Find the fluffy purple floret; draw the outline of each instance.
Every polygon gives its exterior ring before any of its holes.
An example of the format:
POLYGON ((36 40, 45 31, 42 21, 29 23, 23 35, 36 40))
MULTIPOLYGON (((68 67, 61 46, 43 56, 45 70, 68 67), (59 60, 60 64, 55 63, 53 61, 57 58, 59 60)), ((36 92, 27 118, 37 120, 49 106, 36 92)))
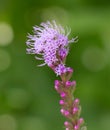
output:
POLYGON ((70 67, 66 67, 64 64, 60 64, 55 68, 55 72, 57 75, 61 75, 69 71, 67 70, 71 68, 70 67))
MULTIPOLYGON (((31 54, 35 54, 40 56, 41 57, 36 57, 37 60, 44 60, 44 63, 40 66, 47 64, 49 67, 54 66, 58 66, 58 65, 63 63, 64 57, 65 59, 68 53, 69 44, 70 42, 74 42, 74 39, 70 40, 68 40, 68 36, 70 32, 67 32, 67 34, 65 34, 65 30, 64 29, 61 25, 57 25, 55 21, 50 22, 42 23, 41 22, 40 27, 38 26, 33 27, 33 33, 35 34, 31 35, 29 33, 28 38, 28 39, 26 43, 28 47, 27 49, 27 53, 31 54)), ((57 75, 60 75, 61 72, 57 72, 56 70, 57 75)))

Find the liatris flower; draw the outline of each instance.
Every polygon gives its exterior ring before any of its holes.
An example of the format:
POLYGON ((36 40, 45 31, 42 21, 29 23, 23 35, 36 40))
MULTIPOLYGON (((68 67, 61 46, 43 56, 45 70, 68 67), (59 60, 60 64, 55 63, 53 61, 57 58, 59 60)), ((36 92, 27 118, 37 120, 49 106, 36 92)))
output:
POLYGON ((76 42, 77 38, 73 38, 70 40, 68 40, 68 36, 70 32, 70 30, 65 31, 63 27, 61 25, 57 25, 55 21, 50 22, 42 23, 40 27, 37 26, 33 27, 34 31, 33 32, 34 34, 32 35, 28 34, 28 39, 26 43, 28 47, 27 52, 27 53, 37 55, 34 57, 38 60, 43 60, 44 62, 45 63, 38 65, 41 66, 46 65, 50 67, 56 74, 56 75, 61 77, 61 81, 57 80, 55 80, 55 88, 56 90, 59 94, 61 98, 62 99, 58 102, 61 106, 61 114, 67 118, 67 121, 65 121, 64 125, 66 129, 67 130, 86 130, 86 127, 82 124, 84 124, 84 119, 80 117, 81 108, 79 99, 78 98, 74 98, 73 93, 75 91, 76 85, 76 81, 69 81, 72 75, 73 71, 73 69, 65 65, 66 58, 68 54, 69 50, 69 46, 71 42, 72 43, 76 42))

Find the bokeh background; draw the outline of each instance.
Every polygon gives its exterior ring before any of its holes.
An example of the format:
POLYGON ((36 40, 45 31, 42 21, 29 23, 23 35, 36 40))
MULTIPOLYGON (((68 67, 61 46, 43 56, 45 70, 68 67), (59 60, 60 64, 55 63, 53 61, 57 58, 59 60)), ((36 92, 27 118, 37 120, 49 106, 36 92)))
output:
POLYGON ((75 97, 81 98, 82 112, 81 116, 83 116, 85 120, 89 130, 110 130, 110 1, 106 0, 102 1, 98 0, 34 0, 0 0, 0 130, 64 130, 63 121, 64 123, 65 119, 60 113, 59 101, 60 97, 54 89, 54 80, 59 79, 47 66, 43 67, 36 67, 40 62, 35 60, 33 55, 27 55, 26 52, 26 45, 25 45, 27 33, 32 33, 32 26, 41 24, 39 22, 50 20, 55 20, 59 23, 66 27, 67 26, 71 28, 71 32, 70 39, 74 36, 78 36, 79 40, 77 44, 72 44, 67 60, 67 65, 73 67, 75 71, 72 79, 75 79, 77 82, 77 89, 75 93, 75 97))

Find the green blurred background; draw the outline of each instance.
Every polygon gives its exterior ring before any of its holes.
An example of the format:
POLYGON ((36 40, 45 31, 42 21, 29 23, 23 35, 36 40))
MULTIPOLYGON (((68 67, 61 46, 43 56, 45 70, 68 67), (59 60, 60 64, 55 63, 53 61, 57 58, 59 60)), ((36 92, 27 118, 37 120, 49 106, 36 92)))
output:
POLYGON ((83 116, 85 120, 89 130, 110 130, 110 57, 110 1, 104 0, 105 1, 95 0, 44 0, 0 0, 0 130, 64 130, 63 121, 64 123, 65 119, 60 113, 60 109, 59 102, 60 97, 54 89, 54 80, 59 79, 47 66, 43 67, 36 67, 40 62, 35 60, 33 55, 27 55, 26 52, 26 45, 25 45, 27 33, 32 33, 32 26, 41 24, 39 22, 50 20, 55 20, 60 23, 64 26, 69 26, 72 30, 70 38, 74 36, 78 36, 79 40, 77 44, 71 45, 70 52, 67 59, 67 65, 73 67, 75 70, 74 74, 72 78, 77 81, 77 87, 76 91, 75 96, 81 98, 82 112, 81 116, 83 116))

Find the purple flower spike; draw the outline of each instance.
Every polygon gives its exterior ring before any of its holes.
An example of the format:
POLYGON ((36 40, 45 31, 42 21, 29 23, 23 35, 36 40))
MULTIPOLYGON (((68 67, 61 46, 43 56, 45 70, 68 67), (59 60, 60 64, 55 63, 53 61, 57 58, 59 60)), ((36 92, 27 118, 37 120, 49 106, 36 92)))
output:
POLYGON ((55 74, 61 78, 61 81, 57 80, 55 80, 55 89, 58 93, 59 94, 61 99, 60 99, 59 103, 61 107, 60 113, 61 112, 63 116, 69 120, 69 122, 67 121, 64 123, 66 130, 80 130, 84 129, 83 125, 84 121, 82 117, 81 119, 80 116, 81 107, 79 103, 79 99, 78 98, 74 99, 74 91, 76 87, 76 81, 70 81, 71 78, 73 73, 73 69, 70 67, 66 66, 66 59, 69 52, 70 43, 74 43, 77 41, 77 37, 70 40, 68 38, 69 33, 70 35, 70 30, 66 29, 66 31, 61 25, 57 25, 55 21, 50 22, 48 21, 45 23, 41 23, 40 26, 34 26, 33 29, 33 35, 28 34, 28 39, 26 43, 27 45, 27 49, 26 49, 28 54, 33 54, 35 55, 35 59, 38 60, 43 61, 43 63, 37 66, 42 66, 46 65, 53 70, 55 74))

